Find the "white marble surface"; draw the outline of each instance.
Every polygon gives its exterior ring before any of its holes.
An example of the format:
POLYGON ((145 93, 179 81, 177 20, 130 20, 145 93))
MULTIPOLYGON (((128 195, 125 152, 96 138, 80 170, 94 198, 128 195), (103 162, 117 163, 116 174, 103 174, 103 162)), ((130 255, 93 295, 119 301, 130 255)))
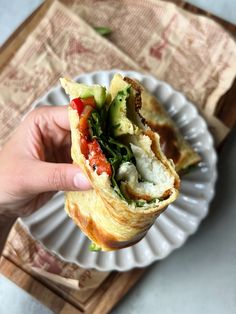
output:
POLYGON ((236 24, 236 1, 234 0, 186 0, 186 2, 188 2, 204 10, 208 11, 213 14, 221 18, 234 24, 236 24))
POLYGON ((28 16, 33 13, 40 4, 42 4, 43 0, 15 0, 11 1, 7 0, 0 0, 0 47, 21 24, 28 16))
MULTIPOLYGON (((202 224, 197 233, 188 240, 184 247, 173 253, 166 259, 152 266, 147 273, 111 313, 116 314, 150 314, 154 313, 169 314, 177 313, 186 314, 204 313, 211 314, 236 314, 236 223, 236 195, 235 191, 236 181, 236 128, 223 149, 219 163, 219 180, 217 184, 217 194, 212 204, 210 214, 202 224)), ((6 278, 0 275, 0 314, 50 314, 49 310, 6 278)), ((0 0, 0 46, 10 35, 43 0, 16 0, 12 1, 0 0)), ((230 21, 236 23, 236 0, 187 0, 190 2, 230 21)))
POLYGON ((10 281, 7 278, 0 274, 0 313, 3 314, 52 314, 52 311, 45 307, 39 302, 10 281))

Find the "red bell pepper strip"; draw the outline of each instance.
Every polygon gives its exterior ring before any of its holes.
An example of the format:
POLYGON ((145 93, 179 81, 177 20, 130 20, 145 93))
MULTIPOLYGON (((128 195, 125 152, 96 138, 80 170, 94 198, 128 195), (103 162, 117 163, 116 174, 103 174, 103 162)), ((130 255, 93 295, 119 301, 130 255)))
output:
POLYGON ((83 99, 78 97, 73 99, 70 104, 72 108, 78 112, 79 116, 81 115, 86 107, 89 106, 95 109, 96 109, 96 105, 93 95, 92 97, 84 98, 83 99))
POLYGON ((84 104, 80 98, 76 98, 72 100, 70 104, 73 109, 76 110, 77 110, 77 111, 79 115, 79 117, 84 109, 84 104))
POLYGON ((82 101, 84 105, 88 105, 94 108, 95 110, 97 106, 96 107, 96 103, 95 100, 93 96, 90 97, 81 99, 81 101, 82 101))
POLYGON ((101 149, 101 148, 97 140, 94 140, 88 144, 88 148, 89 152, 88 158, 90 165, 92 168, 97 170, 97 174, 99 175, 105 172, 110 176, 111 176, 112 172, 111 166, 109 162, 107 160, 101 149))
POLYGON ((104 172, 106 172, 110 177, 112 174, 112 169, 110 164, 107 160, 100 147, 99 143, 95 139, 91 141, 90 138, 88 119, 93 110, 96 109, 96 105, 94 97, 89 97, 84 99, 78 98, 73 99, 70 104, 73 109, 77 111, 80 117, 79 124, 78 128, 80 133, 80 146, 81 152, 89 162, 90 166, 94 169, 96 169, 98 176, 104 172))

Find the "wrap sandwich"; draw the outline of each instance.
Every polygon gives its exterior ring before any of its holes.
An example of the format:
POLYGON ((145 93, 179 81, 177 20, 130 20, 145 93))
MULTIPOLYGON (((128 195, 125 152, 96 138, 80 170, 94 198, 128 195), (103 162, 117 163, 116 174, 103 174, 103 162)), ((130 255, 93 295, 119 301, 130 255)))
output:
POLYGON ((69 113, 72 141, 72 147, 71 151, 73 162, 79 165, 90 181, 93 189, 89 191, 66 192, 65 209, 68 214, 93 243, 92 248, 107 251, 119 249, 135 244, 143 238, 156 219, 167 206, 177 198, 179 189, 180 181, 172 161, 166 158, 160 147, 159 135, 148 127, 140 112, 142 106, 141 87, 137 82, 116 74, 111 82, 109 92, 104 87, 97 85, 89 86, 77 83, 65 78, 61 79, 61 84, 70 98, 69 113))

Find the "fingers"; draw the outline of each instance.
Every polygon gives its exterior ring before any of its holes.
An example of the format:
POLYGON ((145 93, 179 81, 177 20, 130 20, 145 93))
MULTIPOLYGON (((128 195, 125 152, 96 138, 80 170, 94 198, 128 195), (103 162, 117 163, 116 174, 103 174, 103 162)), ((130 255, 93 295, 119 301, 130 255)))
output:
MULTIPOLYGON (((30 118, 34 125, 33 129, 38 134, 34 135, 34 140, 39 133, 42 141, 38 141, 38 146, 40 149, 44 148, 44 153, 46 157, 49 153, 54 155, 53 161, 58 163, 46 162, 38 160, 35 160, 32 165, 30 175, 31 179, 29 181, 28 187, 32 192, 37 193, 62 190, 67 191, 86 190, 91 188, 91 186, 87 179, 81 171, 80 168, 72 164, 61 163, 63 154, 62 150, 67 143, 67 139, 71 137, 67 135, 70 128, 67 110, 68 106, 47 106, 36 109, 30 118)), ((48 162, 51 159, 45 158, 48 162)), ((32 135, 35 132, 31 132, 32 135)))
POLYGON ((33 193, 40 193, 50 191, 84 191, 92 188, 88 180, 79 167, 71 164, 60 164, 52 163, 37 161, 30 171, 30 176, 28 173, 28 179, 25 179, 24 182, 26 189, 33 193))
POLYGON ((56 124, 55 125, 64 130, 69 131, 70 129, 69 121, 68 116, 68 105, 65 105, 61 106, 43 106, 35 109, 29 113, 25 120, 29 120, 27 119, 33 120, 36 124, 40 126, 41 124, 44 125, 48 123, 52 125, 56 124))
POLYGON ((13 150, 17 148, 17 152, 22 162, 21 167, 21 171, 18 166, 19 174, 19 185, 22 192, 26 192, 33 194, 51 191, 59 191, 57 190, 67 191, 88 190, 91 186, 89 182, 79 167, 72 164, 63 163, 68 161, 70 138, 69 132, 70 128, 67 109, 68 106, 44 106, 33 111, 26 118, 15 136, 15 141, 11 141, 9 149, 13 150), (52 162, 45 162, 47 161, 54 161, 52 162))
POLYGON ((70 129, 70 127, 68 115, 68 106, 59 106, 55 107, 48 107, 50 108, 50 112, 52 116, 52 118, 55 124, 59 126, 61 128, 69 131, 70 129))

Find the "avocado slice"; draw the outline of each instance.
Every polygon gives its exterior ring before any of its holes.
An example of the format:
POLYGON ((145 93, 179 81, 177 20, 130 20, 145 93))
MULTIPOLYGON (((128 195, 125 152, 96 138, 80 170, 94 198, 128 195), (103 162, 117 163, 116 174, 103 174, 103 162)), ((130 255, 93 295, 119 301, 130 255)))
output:
POLYGON ((104 104, 106 100, 106 88, 102 86, 98 85, 93 85, 89 86, 85 84, 79 83, 74 82, 69 79, 65 78, 61 78, 60 81, 62 86, 65 90, 67 94, 71 95, 71 100, 78 97, 83 98, 87 98, 93 96, 97 105, 98 108, 101 108, 104 104))
POLYGON ((130 95, 130 85, 127 85, 124 89, 119 91, 113 100, 109 108, 108 117, 109 115, 110 130, 111 132, 115 137, 120 136, 126 134, 133 134, 137 133, 138 129, 127 117, 127 102, 130 95))

